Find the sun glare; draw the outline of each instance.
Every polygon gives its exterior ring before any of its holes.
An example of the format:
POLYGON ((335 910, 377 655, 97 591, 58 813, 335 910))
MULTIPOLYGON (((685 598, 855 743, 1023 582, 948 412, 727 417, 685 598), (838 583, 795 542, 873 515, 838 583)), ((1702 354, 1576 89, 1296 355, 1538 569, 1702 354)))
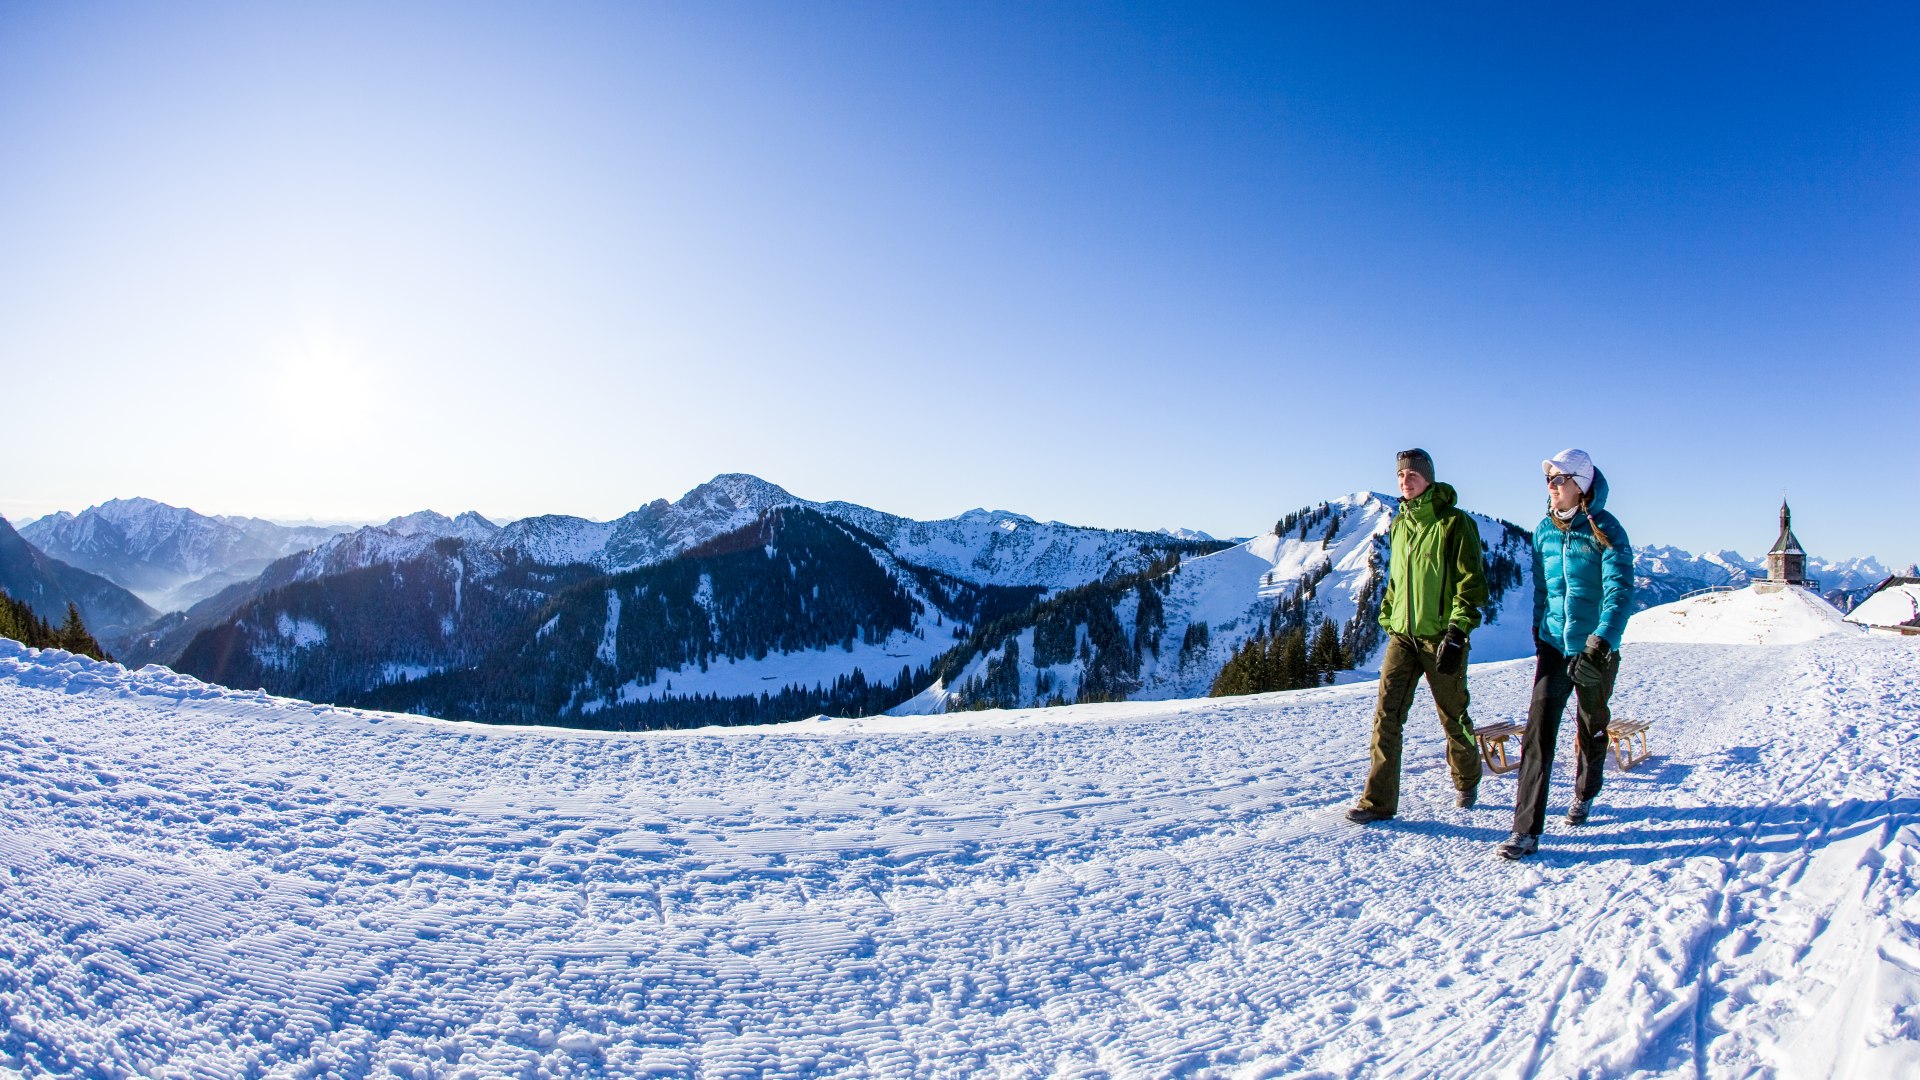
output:
POLYGON ((366 430, 378 405, 377 388, 363 351, 328 335, 309 334, 281 351, 273 365, 274 379, 273 391, 280 419, 290 433, 305 434, 366 430))

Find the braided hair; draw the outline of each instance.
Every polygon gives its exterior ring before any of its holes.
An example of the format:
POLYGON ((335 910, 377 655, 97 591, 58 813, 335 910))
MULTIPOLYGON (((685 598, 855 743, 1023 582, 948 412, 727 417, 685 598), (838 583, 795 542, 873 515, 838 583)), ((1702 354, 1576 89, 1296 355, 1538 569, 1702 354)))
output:
MULTIPOLYGON (((1598 524, 1594 516, 1591 504, 1593 494, 1588 490, 1581 491, 1577 509, 1586 513, 1590 530, 1599 545, 1605 549, 1611 549, 1613 545, 1598 524)), ((1562 520, 1552 506, 1552 497, 1549 493, 1547 515, 1563 532, 1571 530, 1570 517, 1566 522, 1562 520)))

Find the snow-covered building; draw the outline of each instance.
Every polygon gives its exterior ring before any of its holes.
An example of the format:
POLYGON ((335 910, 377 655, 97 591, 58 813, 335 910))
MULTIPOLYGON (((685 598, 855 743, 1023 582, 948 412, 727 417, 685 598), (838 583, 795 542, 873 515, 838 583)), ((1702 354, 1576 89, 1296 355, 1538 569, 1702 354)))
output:
POLYGON ((1920 636, 1920 576, 1911 572, 1907 575, 1892 575, 1884 581, 1846 616, 1847 620, 1872 630, 1920 636))

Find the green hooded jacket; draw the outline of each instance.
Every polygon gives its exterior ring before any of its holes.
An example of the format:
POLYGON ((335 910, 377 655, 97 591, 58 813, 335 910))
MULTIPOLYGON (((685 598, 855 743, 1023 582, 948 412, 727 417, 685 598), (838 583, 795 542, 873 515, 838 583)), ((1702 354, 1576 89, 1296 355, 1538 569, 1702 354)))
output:
POLYGON ((1418 497, 1402 501, 1389 528, 1390 559, 1388 585, 1381 605, 1380 624, 1388 632, 1436 639, 1452 624, 1469 633, 1481 623, 1481 610, 1488 598, 1481 540, 1475 521, 1456 508, 1457 492, 1447 483, 1434 483, 1418 497))

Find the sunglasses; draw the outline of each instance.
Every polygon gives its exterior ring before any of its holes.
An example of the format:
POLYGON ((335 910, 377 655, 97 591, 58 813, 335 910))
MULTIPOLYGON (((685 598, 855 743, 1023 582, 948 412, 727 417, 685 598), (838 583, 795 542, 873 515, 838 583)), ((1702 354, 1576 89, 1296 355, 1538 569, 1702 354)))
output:
POLYGON ((1556 487, 1566 483, 1574 482, 1577 478, 1572 474, 1567 474, 1563 473, 1550 475, 1546 477, 1547 484, 1551 487, 1556 487))

